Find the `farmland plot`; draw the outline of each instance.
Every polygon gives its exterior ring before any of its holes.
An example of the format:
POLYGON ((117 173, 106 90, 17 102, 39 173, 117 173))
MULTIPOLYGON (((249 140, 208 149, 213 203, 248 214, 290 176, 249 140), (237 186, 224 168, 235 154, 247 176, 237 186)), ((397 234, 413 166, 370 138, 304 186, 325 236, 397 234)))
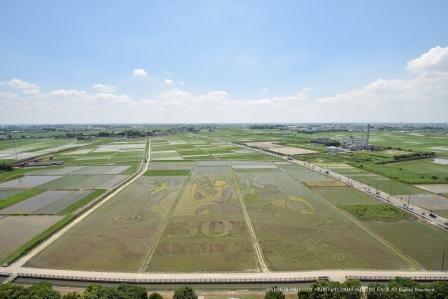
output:
POLYGON ((384 238, 392 244, 421 264, 425 270, 440 270, 444 250, 448 247, 448 237, 447 232, 422 222, 415 220, 403 220, 401 221, 387 222, 375 221, 367 224, 370 229, 384 238))
MULTIPOLYGON (((368 212, 358 215, 354 215, 368 230, 374 233, 393 246, 400 252, 407 257, 411 259, 413 264, 418 267, 430 270, 436 270, 440 269, 440 263, 444 248, 448 245, 448 237, 446 232, 425 223, 421 222, 411 215, 396 209, 375 198, 356 190, 349 191, 349 187, 328 187, 312 189, 327 200, 340 207, 350 211, 354 208, 361 208, 368 212), (389 207, 384 211, 372 209, 369 214, 369 207, 389 207), (391 215, 391 209, 395 209, 395 213, 391 215)), ((415 200, 423 201, 428 198, 428 194, 422 195, 411 195, 411 201, 416 204, 415 200)), ((424 204, 430 204, 434 207, 439 204, 437 199, 432 198, 432 201, 425 202, 424 204)))
POLYGON ((334 206, 313 192, 303 184, 296 180, 286 173, 281 171, 257 172, 244 172, 236 170, 238 180, 242 195, 259 241, 268 264, 271 270, 302 270, 355 268, 372 269, 409 269, 410 265, 393 251, 380 242, 343 214, 334 206))
POLYGON ((56 168, 51 168, 40 170, 34 171, 28 174, 31 175, 65 175, 78 170, 84 167, 85 166, 66 166, 62 167, 56 168))
POLYGON ((92 191, 76 191, 61 190, 57 191, 46 191, 25 200, 7 208, 0 210, 0 214, 56 214, 69 206, 79 200, 89 195, 92 191))
POLYGON ((0 185, 0 189, 23 189, 32 188, 58 179, 62 177, 60 176, 30 176, 26 176, 20 177, 16 179, 2 183, 0 185))
POLYGON ((146 270, 151 271, 241 271, 256 270, 257 266, 254 249, 251 243, 232 176, 231 170, 227 162, 209 162, 205 161, 197 164, 176 207, 167 227, 146 270))
POLYGON ((19 192, 21 191, 16 191, 4 190, 0 190, 0 200, 3 200, 8 198, 13 195, 18 193, 19 192))
POLYGON ((152 245, 155 237, 166 215, 181 189, 185 177, 149 177, 143 176, 107 202, 101 207, 28 262, 28 266, 61 269, 93 270, 100 271, 139 271, 145 261, 148 250, 152 245))
POLYGON ((16 249, 41 232, 53 224, 62 219, 63 216, 7 216, 0 219, 0 261, 6 257, 16 249))
POLYGON ((113 187, 128 177, 125 175, 97 175, 75 174, 69 174, 42 186, 42 188, 53 189, 105 189, 113 187))
POLYGON ((428 193, 423 190, 415 187, 411 185, 393 180, 380 175, 374 174, 364 170, 359 169, 352 167, 344 167, 332 166, 328 168, 336 172, 354 179, 355 180, 373 187, 385 192, 393 195, 404 194, 417 194, 428 193))

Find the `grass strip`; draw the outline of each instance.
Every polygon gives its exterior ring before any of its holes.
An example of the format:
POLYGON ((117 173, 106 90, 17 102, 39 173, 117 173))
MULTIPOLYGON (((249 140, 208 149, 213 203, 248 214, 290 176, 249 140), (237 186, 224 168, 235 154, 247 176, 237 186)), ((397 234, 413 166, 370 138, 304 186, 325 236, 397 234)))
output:
POLYGON ((359 219, 366 221, 393 221, 404 220, 412 218, 411 215, 388 204, 371 204, 367 205, 348 205, 340 206, 344 209, 348 211, 359 219))
POLYGON ((150 170, 146 171, 144 175, 147 176, 185 176, 189 175, 190 171, 191 170, 180 169, 160 170, 152 169, 154 170, 150 170))
MULTIPOLYGON (((24 175, 29 172, 37 170, 34 168, 15 168, 12 170, 8 171, 4 170, 0 170, 0 182, 7 181, 24 175)), ((1 161, 4 162, 4 160, 1 161)))

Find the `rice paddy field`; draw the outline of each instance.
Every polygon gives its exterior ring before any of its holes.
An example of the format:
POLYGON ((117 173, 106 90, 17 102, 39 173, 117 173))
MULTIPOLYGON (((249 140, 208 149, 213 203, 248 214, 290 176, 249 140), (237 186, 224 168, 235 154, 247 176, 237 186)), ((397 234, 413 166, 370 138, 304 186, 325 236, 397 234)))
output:
MULTIPOLYGON (((106 192, 116 187, 134 173, 143 159, 146 145, 146 139, 137 139, 133 140, 121 140, 94 142, 76 143, 69 140, 47 140, 19 141, 23 145, 16 147, 28 155, 19 155, 19 159, 27 158, 35 155, 50 154, 54 160, 63 161, 63 166, 51 166, 16 168, 12 171, 0 173, 0 220, 6 225, 0 225, 0 236, 6 236, 11 233, 12 226, 6 224, 13 222, 20 237, 2 238, 0 249, 0 262, 8 262, 33 246, 37 242, 74 218, 79 211, 106 192), (97 158, 101 154, 103 159, 97 158), (21 233, 26 229, 28 233, 21 233)), ((0 148, 5 152, 12 149, 0 148)))
MULTIPOLYGON (((448 232, 434 227, 373 197, 337 181, 294 164, 232 144, 198 135, 177 134, 151 138, 149 168, 144 174, 27 262, 28 267, 95 271, 137 272, 260 272, 265 264, 269 271, 299 271, 325 269, 364 269, 439 270, 444 248, 448 248, 448 232), (261 250, 261 256, 256 252, 257 244, 261 250)), ((64 166, 31 169, 0 181, 0 220, 18 221, 24 227, 39 217, 49 217, 40 229, 6 246, 7 251, 0 249, 0 256, 6 256, 55 223, 63 220, 103 192, 110 190, 125 180, 137 170, 143 158, 146 144, 144 139, 110 140, 55 155, 55 159, 65 161, 64 166)), ((321 165, 426 208, 448 215, 448 198, 436 192, 338 161, 321 160, 321 165)), ((255 132, 225 131, 208 133, 212 137, 222 137, 227 134, 228 140, 243 142, 273 141, 284 142, 289 138, 273 132, 264 135, 255 132)), ((441 145, 435 142, 430 147, 441 145)), ((0 224, 0 237, 3 229, 0 224)))
POLYGON ((19 140, 12 141, 14 140, 6 140, 0 141, 0 162, 9 162, 15 160, 19 160, 29 158, 35 156, 47 154, 53 152, 75 148, 85 146, 90 143, 86 141, 69 140, 65 139, 50 139, 28 140, 19 140))
POLYGON ((196 164, 180 198, 172 214, 169 222, 145 271, 154 271, 158 272, 169 271, 252 271, 257 269, 257 263, 253 246, 250 240, 233 177, 232 171, 227 162, 212 162, 200 162, 196 164))
POLYGON ((32 238, 42 232, 47 228, 63 218, 63 216, 37 216, 0 216, 0 260, 5 258, 12 252, 32 238))
POLYGON ((151 142, 151 161, 176 161, 183 160, 187 161, 204 160, 271 160, 271 157, 220 141, 205 138, 191 135, 185 135, 181 136, 175 135, 175 136, 160 138, 153 138, 151 142))
POLYGON ((304 159, 314 162, 322 161, 347 163, 358 168, 398 181, 409 184, 436 184, 448 183, 448 136, 446 132, 440 131, 410 132, 386 130, 370 132, 370 143, 375 145, 379 150, 371 152, 367 151, 348 152, 335 155, 327 153, 324 145, 314 143, 310 141, 320 138, 330 138, 337 141, 347 140, 350 136, 364 138, 367 132, 357 131, 332 131, 308 133, 304 133, 291 130, 259 129, 244 129, 237 127, 228 127, 216 131, 207 133, 208 136, 220 138, 230 141, 242 143, 253 142, 273 142, 288 146, 312 150, 320 153, 312 155, 296 155, 296 159, 304 159), (432 158, 400 162, 384 163, 392 161, 394 156, 399 155, 411 154, 416 152, 434 152, 436 156, 432 158))

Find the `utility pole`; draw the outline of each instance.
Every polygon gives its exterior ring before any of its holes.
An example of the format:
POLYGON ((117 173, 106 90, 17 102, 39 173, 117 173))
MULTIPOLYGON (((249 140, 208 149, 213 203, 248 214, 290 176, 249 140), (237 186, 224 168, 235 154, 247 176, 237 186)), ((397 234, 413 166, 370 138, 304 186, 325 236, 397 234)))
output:
POLYGON ((444 269, 445 255, 446 252, 444 248, 443 254, 441 267, 441 271, 445 270, 444 269))
POLYGON ((14 150, 15 160, 18 160, 18 156, 17 145, 17 140, 18 139, 14 138, 14 150))

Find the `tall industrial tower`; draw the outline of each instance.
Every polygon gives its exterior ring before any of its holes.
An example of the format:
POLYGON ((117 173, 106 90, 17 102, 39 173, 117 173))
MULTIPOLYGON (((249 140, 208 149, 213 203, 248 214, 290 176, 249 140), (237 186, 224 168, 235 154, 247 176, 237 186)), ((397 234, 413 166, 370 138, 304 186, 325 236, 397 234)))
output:
POLYGON ((369 144, 370 130, 370 124, 367 124, 367 128, 366 141, 366 146, 370 145, 369 144))

